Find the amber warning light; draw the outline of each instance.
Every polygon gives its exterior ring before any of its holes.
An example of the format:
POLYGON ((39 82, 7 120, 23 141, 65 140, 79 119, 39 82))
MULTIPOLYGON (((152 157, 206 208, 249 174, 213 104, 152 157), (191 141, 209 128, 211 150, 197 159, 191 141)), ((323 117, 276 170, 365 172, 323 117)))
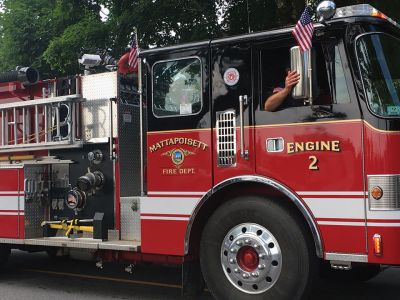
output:
POLYGON ((370 16, 375 17, 386 20, 398 28, 400 28, 400 25, 395 21, 387 16, 383 13, 368 4, 357 4, 359 5, 355 5, 344 7, 338 8, 334 17, 335 18, 349 17, 364 16, 370 16))
POLYGON ((377 256, 382 256, 383 249, 382 248, 382 239, 380 235, 379 234, 375 234, 373 237, 374 245, 374 255, 377 256))
POLYGON ((370 192, 372 197, 376 200, 377 200, 381 199, 383 195, 383 190, 378 186, 376 186, 372 188, 370 192))

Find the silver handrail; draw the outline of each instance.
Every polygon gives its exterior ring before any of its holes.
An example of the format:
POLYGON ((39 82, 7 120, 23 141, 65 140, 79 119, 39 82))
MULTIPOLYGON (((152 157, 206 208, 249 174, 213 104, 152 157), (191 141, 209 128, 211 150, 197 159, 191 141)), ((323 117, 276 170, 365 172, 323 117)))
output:
POLYGON ((246 160, 248 160, 249 156, 248 150, 245 149, 244 134, 244 105, 247 105, 248 103, 248 96, 246 95, 241 95, 239 96, 240 112, 240 147, 241 157, 245 159, 246 160))
POLYGON ((143 197, 144 193, 144 134, 143 129, 144 131, 144 127, 143 120, 144 122, 143 111, 143 100, 142 79, 142 61, 140 57, 138 60, 138 90, 139 94, 140 120, 140 176, 141 174, 140 188, 141 194, 143 197))

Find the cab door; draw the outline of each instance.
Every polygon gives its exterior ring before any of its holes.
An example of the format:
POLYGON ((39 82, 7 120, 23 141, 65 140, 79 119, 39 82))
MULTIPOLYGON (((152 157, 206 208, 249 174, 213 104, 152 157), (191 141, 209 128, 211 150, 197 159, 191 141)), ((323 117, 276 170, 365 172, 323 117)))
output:
POLYGON ((152 253, 174 255, 183 255, 186 230, 190 218, 199 201, 212 188, 212 179, 210 175, 212 167, 212 154, 210 102, 209 97, 209 52, 208 43, 191 48, 171 49, 156 51, 146 56, 147 108, 147 183, 148 197, 143 197, 141 201, 141 215, 142 251, 146 253, 152 253))
POLYGON ((258 67, 258 88, 260 92, 259 103, 255 110, 256 140, 256 173, 273 179, 290 189, 302 199, 315 217, 322 235, 325 251, 337 253, 366 253, 365 212, 365 198, 363 181, 362 124, 361 116, 354 90, 343 43, 340 39, 331 39, 324 41, 313 41, 313 48, 315 52, 313 82, 314 106, 301 100, 293 107, 287 107, 270 112, 264 110, 264 104, 275 88, 284 88, 285 68, 290 65, 290 48, 296 45, 292 39, 277 42, 261 43, 254 49, 258 67))
POLYGON ((214 167, 214 176, 213 180, 215 185, 227 179, 237 176, 254 174, 255 166, 255 160, 253 127, 253 86, 251 44, 246 42, 221 41, 211 44, 212 112, 214 167))

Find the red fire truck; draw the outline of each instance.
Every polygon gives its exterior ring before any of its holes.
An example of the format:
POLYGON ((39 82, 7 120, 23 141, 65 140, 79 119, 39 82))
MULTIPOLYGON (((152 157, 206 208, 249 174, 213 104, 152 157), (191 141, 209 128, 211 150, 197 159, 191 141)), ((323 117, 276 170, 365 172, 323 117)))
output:
MULTIPOLYGON (((0 99, 0 259, 5 263, 12 249, 74 255, 89 253, 101 264, 107 262, 149 262, 183 265, 184 291, 189 293, 203 277, 208 288, 217 299, 299 299, 305 295, 320 269, 333 276, 365 280, 379 273, 381 265, 400 265, 400 160, 397 153, 400 138, 400 25, 369 5, 355 5, 334 10, 333 3, 326 1, 319 7, 320 22, 315 25, 312 51, 301 53, 291 33, 292 27, 170 47, 141 51, 138 74, 123 74, 117 71, 40 81, 35 70, 26 68, 0 75, 0 99), (275 90, 283 87, 287 67, 300 73, 300 81, 289 98, 274 111, 265 111, 265 103, 275 90)), ((87 56, 81 61, 89 66, 93 57, 87 56)))

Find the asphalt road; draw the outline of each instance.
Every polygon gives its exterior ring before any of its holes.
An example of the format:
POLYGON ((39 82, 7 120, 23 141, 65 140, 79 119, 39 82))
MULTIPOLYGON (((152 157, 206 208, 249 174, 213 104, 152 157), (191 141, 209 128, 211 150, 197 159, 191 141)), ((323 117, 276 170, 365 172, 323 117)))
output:
MULTIPOLYGON (((30 254, 14 250, 8 264, 0 273, 0 300, 19 300, 23 299, 34 300, 50 300, 123 299, 161 299, 165 300, 172 299, 176 300, 180 298, 180 268, 146 265, 138 266, 134 268, 133 274, 129 274, 124 271, 125 265, 104 265, 104 269, 98 269, 93 262, 84 262, 69 260, 50 260, 45 253, 36 253, 30 254)), ((374 279, 366 283, 354 285, 323 282, 316 287, 312 300, 359 300, 395 300, 400 299, 400 268, 389 268, 374 279)), ((207 300, 214 299, 207 291, 198 299, 207 300)))

